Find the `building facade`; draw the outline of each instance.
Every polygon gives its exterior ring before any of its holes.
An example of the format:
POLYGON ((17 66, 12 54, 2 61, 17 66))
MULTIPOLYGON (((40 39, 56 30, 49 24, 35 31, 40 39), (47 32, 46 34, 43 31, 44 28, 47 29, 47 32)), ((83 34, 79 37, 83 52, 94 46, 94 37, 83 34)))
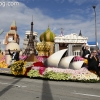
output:
POLYGON ((68 56, 77 55, 81 55, 82 53, 82 49, 81 51, 82 45, 82 44, 87 43, 88 38, 83 36, 78 35, 75 33, 74 33, 67 35, 63 35, 62 37, 62 35, 55 37, 55 41, 54 39, 55 45, 55 52, 56 52, 62 49, 66 49, 67 47, 68 51, 68 56))

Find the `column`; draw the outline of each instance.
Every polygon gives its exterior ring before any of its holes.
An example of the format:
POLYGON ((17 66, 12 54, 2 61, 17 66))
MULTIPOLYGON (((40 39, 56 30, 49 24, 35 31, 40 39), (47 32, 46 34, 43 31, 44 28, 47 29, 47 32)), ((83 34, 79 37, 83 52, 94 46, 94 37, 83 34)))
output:
POLYGON ((73 55, 72 48, 72 44, 68 44, 68 56, 72 56, 73 55))
POLYGON ((55 47, 55 52, 59 51, 59 43, 55 43, 54 49, 55 47))

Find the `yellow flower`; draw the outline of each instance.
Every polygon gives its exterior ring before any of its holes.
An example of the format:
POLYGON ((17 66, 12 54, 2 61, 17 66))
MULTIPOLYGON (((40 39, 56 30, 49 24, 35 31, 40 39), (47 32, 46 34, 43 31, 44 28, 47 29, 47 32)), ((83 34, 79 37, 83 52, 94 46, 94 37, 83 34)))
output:
POLYGON ((21 60, 15 62, 13 62, 15 63, 11 65, 11 72, 15 75, 24 75, 26 71, 26 68, 24 67, 26 63, 27 62, 25 62, 21 60))
POLYGON ((88 60, 86 59, 84 59, 84 63, 88 65, 88 60))

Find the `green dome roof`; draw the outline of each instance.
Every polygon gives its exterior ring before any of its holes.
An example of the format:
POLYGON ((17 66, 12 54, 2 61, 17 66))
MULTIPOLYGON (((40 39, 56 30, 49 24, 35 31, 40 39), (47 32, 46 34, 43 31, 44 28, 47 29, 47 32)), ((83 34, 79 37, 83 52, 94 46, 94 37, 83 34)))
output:
POLYGON ((50 30, 50 28, 47 29, 47 30, 40 35, 40 41, 43 42, 41 41, 50 42, 54 42, 54 39, 56 35, 50 30))

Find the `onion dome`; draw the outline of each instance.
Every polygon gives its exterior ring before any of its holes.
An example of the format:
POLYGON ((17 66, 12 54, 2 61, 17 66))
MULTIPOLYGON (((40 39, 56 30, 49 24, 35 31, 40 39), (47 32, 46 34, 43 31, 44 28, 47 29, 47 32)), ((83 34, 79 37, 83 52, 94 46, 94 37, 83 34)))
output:
POLYGON ((48 29, 40 35, 40 41, 43 42, 41 41, 50 42, 54 42, 54 39, 56 35, 51 31, 49 27, 48 28, 48 29))
POLYGON ((37 43, 36 48, 38 51, 49 51, 50 49, 50 45, 47 43, 43 41, 44 42, 41 42, 37 43))

